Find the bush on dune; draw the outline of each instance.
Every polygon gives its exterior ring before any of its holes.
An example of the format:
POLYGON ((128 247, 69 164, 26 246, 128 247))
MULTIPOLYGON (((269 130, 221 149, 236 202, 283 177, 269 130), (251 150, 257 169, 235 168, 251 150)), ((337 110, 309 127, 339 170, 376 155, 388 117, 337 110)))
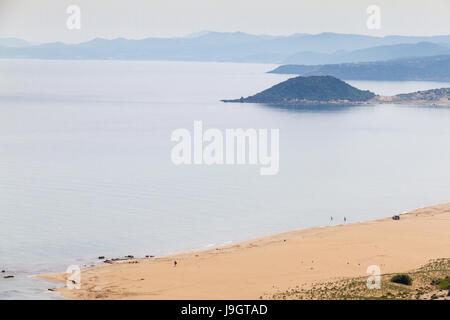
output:
POLYGON ((411 285, 412 283, 412 279, 409 275, 403 274, 398 274, 400 275, 396 275, 391 278, 391 282, 407 285, 411 285))

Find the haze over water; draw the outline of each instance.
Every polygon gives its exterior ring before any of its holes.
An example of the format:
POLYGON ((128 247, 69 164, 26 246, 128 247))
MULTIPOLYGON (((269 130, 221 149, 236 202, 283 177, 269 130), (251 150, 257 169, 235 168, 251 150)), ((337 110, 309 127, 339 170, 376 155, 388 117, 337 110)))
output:
MULTIPOLYGON (((252 64, 172 62, 85 61, 0 60, 0 267, 17 276, 13 279, 0 279, 0 298, 56 298, 45 290, 56 284, 29 278, 33 274, 62 271, 70 264, 88 264, 102 254, 111 257, 127 255, 162 255, 190 249, 199 249, 294 229, 328 225, 332 215, 335 223, 363 221, 384 217, 407 210, 448 201, 450 187, 449 108, 439 108, 389 105, 340 107, 310 107, 298 108, 252 104, 224 104, 218 100, 251 95, 290 77, 265 73, 276 66, 252 64), (178 128, 193 130, 193 120, 202 120, 205 128, 280 128, 280 170, 277 176, 260 176, 258 166, 175 166, 170 159, 172 131, 178 128)), ((449 86, 444 83, 420 82, 351 82, 353 86, 385 95, 449 86)))

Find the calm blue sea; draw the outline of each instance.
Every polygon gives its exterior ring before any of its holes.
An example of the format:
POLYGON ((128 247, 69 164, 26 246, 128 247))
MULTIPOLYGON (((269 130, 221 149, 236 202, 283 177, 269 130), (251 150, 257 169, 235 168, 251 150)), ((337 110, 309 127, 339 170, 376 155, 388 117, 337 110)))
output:
MULTIPOLYGON (((33 278, 34 274, 64 271, 69 264, 90 265, 100 255, 114 257, 131 254, 136 256, 169 254, 185 250, 204 248, 294 229, 328 225, 332 215, 336 224, 343 223, 344 216, 351 222, 380 218, 414 208, 450 201, 450 108, 385 105, 340 107, 310 107, 298 108, 252 104, 223 104, 220 99, 248 96, 290 77, 265 73, 276 66, 252 64, 174 62, 0 60, 0 268, 16 277, 12 279, 0 279, 0 299, 54 299, 59 297, 46 290, 56 284, 33 278), (202 120, 205 128, 278 128, 280 132, 280 170, 277 176, 260 176, 258 166, 175 166, 170 159, 172 131, 178 128, 192 129, 194 120, 202 120)), ((352 85, 381 94, 392 94, 439 87, 450 87, 450 83, 416 82, 352 82, 352 85)))

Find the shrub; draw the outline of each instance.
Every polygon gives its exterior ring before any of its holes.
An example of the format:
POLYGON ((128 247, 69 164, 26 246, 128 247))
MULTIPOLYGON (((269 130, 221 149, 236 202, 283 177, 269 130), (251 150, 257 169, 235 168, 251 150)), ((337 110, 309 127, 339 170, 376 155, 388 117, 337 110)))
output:
POLYGON ((439 280, 439 287, 441 290, 445 290, 450 289, 450 277, 447 276, 446 278, 439 280))
POLYGON ((391 282, 407 285, 411 285, 412 283, 412 279, 409 275, 403 274, 398 274, 400 275, 396 275, 391 278, 391 282))

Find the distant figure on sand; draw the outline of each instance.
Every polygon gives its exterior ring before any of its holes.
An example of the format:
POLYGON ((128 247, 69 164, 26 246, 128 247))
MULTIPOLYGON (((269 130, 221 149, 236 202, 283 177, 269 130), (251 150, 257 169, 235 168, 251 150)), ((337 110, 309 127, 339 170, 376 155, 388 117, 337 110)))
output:
POLYGON ((177 265, 177 261, 174 261, 174 267, 178 266, 177 265))
POLYGON ((345 216, 344 218, 344 222, 345 224, 347 220, 345 216))
POLYGON ((333 217, 331 216, 330 218, 330 222, 332 222, 333 221, 333 217))

